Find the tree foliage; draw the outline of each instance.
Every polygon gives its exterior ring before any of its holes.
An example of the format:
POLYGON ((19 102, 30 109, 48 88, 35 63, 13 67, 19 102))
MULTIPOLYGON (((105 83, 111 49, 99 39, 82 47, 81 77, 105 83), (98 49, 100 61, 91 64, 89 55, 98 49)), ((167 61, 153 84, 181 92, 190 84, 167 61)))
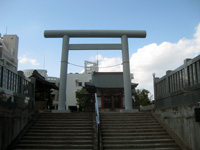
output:
POLYGON ((77 90, 76 93, 77 106, 78 104, 79 106, 79 108, 84 108, 85 105, 87 100, 87 94, 86 96, 87 92, 83 87, 81 90, 77 90))
POLYGON ((152 96, 150 92, 148 90, 144 89, 137 89, 136 92, 139 98, 139 101, 140 105, 145 106, 149 105, 150 103, 151 105, 152 96))

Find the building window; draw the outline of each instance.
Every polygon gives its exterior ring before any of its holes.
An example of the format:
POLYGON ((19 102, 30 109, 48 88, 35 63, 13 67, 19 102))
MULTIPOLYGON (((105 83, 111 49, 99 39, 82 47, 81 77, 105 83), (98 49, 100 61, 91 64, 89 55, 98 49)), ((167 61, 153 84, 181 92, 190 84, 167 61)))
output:
POLYGON ((80 83, 77 79, 75 82, 75 85, 78 87, 83 87, 81 86, 83 85, 81 81, 80 83))
POLYGON ((82 86, 82 82, 78 82, 78 86, 82 86))

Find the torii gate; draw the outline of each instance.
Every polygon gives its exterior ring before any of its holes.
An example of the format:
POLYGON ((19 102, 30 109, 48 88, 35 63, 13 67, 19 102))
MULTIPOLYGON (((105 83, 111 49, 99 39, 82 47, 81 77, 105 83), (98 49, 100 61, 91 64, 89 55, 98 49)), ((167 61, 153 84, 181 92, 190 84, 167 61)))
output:
POLYGON ((68 61, 68 54, 69 50, 122 50, 123 70, 124 91, 125 99, 125 109, 127 110, 132 109, 132 100, 131 85, 130 72, 129 57, 128 42, 128 38, 145 38, 146 36, 146 31, 142 30, 45 30, 44 33, 44 37, 47 38, 63 38, 62 52, 61 61, 60 80, 59 93, 59 99, 58 110, 65 110, 66 98, 67 73, 68 61), (72 38, 121 38, 121 44, 69 44, 69 39, 72 38))

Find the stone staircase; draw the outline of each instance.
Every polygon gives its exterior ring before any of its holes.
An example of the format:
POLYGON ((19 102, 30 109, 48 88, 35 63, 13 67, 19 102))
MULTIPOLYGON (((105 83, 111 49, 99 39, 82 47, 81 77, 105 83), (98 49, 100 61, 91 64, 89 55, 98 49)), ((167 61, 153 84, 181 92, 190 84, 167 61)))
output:
POLYGON ((62 150, 60 149, 71 150, 90 150, 94 149, 93 147, 94 143, 93 138, 94 140, 93 127, 93 113, 43 113, 22 138, 19 143, 18 143, 14 149, 15 150, 21 150, 26 149, 26 150, 37 149, 44 150, 53 149, 62 150))
POLYGON ((109 150, 113 149, 118 150, 123 150, 127 149, 132 150, 156 150, 180 150, 181 148, 173 141, 169 135, 161 126, 150 113, 146 113, 142 112, 138 113, 113 113, 109 112, 111 113, 102 113, 100 114, 101 118, 101 124, 102 142, 102 146, 104 150, 109 150))

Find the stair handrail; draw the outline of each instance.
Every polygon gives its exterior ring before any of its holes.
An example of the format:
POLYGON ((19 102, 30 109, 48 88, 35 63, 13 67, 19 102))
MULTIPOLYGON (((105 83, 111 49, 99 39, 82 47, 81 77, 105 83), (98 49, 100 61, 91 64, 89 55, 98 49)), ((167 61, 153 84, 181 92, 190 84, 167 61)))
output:
POLYGON ((95 107, 96 121, 97 129, 98 143, 98 150, 100 150, 100 118, 99 113, 98 102, 97 95, 95 92, 95 107))

